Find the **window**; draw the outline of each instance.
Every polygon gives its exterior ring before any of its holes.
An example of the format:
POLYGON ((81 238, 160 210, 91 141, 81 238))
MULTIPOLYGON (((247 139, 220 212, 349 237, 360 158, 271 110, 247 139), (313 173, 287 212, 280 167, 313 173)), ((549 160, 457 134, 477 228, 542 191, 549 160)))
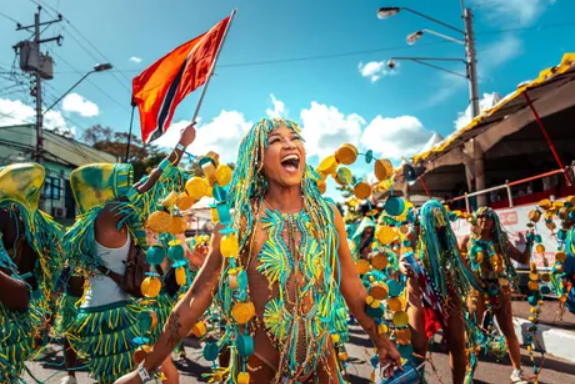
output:
POLYGON ((46 177, 44 189, 44 195, 46 199, 56 200, 60 200, 62 191, 62 186, 60 178, 52 177, 46 177))

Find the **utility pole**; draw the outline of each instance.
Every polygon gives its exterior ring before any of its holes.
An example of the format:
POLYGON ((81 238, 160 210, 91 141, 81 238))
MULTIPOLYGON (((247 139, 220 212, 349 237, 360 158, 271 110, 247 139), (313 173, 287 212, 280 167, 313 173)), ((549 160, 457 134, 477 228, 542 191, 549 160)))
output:
MULTIPOLYGON (((470 100, 472 115, 472 119, 480 114, 480 108, 478 90, 477 61, 476 58, 475 39, 473 25, 473 14, 471 9, 467 8, 463 12, 463 16, 465 24, 465 40, 467 68, 467 72, 470 84, 470 100)), ((478 141, 474 137, 473 142, 473 159, 475 182, 475 191, 485 190, 484 153, 478 141)), ((484 193, 477 196, 478 207, 487 206, 487 197, 484 193)))
POLYGON ((42 79, 53 79, 53 62, 50 56, 42 54, 40 50, 41 44, 49 42, 56 41, 60 45, 62 38, 61 34, 55 37, 45 39, 41 39, 40 27, 63 21, 62 15, 58 15, 58 19, 45 22, 40 22, 40 13, 42 9, 40 6, 34 16, 34 24, 27 26, 18 25, 16 31, 34 29, 34 34, 33 43, 26 41, 19 42, 15 47, 20 50, 20 66, 22 70, 33 74, 34 78, 34 87, 31 93, 35 98, 36 102, 36 149, 33 157, 35 161, 41 164, 43 161, 43 124, 42 101, 42 79))

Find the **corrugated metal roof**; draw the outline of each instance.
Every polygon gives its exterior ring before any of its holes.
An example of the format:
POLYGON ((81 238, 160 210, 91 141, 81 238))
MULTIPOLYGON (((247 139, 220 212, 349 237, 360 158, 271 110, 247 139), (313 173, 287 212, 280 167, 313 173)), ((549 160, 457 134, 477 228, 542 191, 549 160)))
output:
MULTIPOLYGON (((46 159, 64 164, 69 166, 76 167, 87 164, 99 162, 114 163, 117 161, 116 157, 105 152, 97 150, 85 144, 70 138, 65 137, 49 130, 44 130, 44 155, 46 159)), ((0 144, 9 145, 12 143, 19 143, 18 149, 25 150, 34 151, 36 138, 35 125, 18 125, 16 126, 0 127, 2 134, 2 142, 0 144)))

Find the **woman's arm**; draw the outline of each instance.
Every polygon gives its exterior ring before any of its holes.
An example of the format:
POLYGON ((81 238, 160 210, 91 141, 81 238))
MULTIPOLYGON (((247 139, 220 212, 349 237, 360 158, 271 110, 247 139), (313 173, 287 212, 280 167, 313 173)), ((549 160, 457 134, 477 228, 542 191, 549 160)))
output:
POLYGON ((30 298, 28 288, 24 282, 11 277, 0 269, 0 302, 9 310, 15 312, 25 312, 28 308, 30 298))
POLYGON ((389 340, 385 334, 379 334, 377 328, 375 321, 365 312, 366 301, 368 294, 359 277, 346 240, 346 234, 344 222, 338 210, 334 208, 335 216, 335 223, 339 238, 338 258, 340 266, 341 279, 340 290, 352 314, 358 321, 364 330, 366 331, 378 350, 378 352, 382 366, 392 363, 398 367, 402 367, 399 353, 393 343, 389 340))
POLYGON ((531 252, 532 244, 528 243, 526 244, 525 249, 523 252, 519 251, 509 240, 508 242, 508 246, 510 253, 510 257, 514 260, 521 264, 529 264, 531 257, 531 252))
MULTIPOLYGON (((187 148, 187 147, 192 144, 195 139, 196 133, 195 128, 195 122, 193 122, 186 127, 182 133, 178 146, 171 152, 167 158, 172 164, 173 166, 177 166, 181 160, 184 152, 179 147, 187 148)), ((151 189, 161 176, 163 171, 158 166, 151 171, 148 177, 136 183, 134 186, 138 191, 140 193, 144 193, 151 189)))
MULTIPOLYGON (((186 293, 183 299, 179 301, 170 315, 161 336, 145 359, 144 367, 150 374, 156 370, 170 354, 175 347, 189 334, 192 328, 212 303, 213 295, 217 288, 222 266, 222 257, 219 248, 222 235, 218 231, 224 227, 217 226, 211 240, 209 253, 205 263, 200 270, 190 289, 186 293)), ((137 372, 133 372, 117 380, 116 384, 135 383, 140 383, 141 381, 137 372)))

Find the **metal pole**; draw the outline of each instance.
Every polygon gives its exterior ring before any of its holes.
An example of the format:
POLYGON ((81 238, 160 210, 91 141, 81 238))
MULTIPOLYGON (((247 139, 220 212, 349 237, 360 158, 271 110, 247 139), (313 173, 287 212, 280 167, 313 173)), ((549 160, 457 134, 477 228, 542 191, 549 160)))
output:
POLYGON ((44 110, 43 114, 45 114, 55 106, 67 95, 77 86, 87 77, 92 73, 96 72, 95 71, 91 71, 87 73, 81 78, 71 87, 54 102, 54 103, 44 110))
MULTIPOLYGON (((560 169, 566 169, 562 162, 550 137, 547 131, 536 110, 533 105, 527 90, 523 94, 530 108, 538 126, 543 134, 548 145, 560 169)), ((564 175, 569 186, 573 184, 570 175, 566 172, 564 172, 564 175)))
POLYGON ((509 180, 506 180, 506 188, 509 202, 509 206, 511 209, 514 205, 513 202, 513 198, 511 189, 509 184, 509 180))
MULTIPOLYGON (((473 119, 480 114, 480 109, 478 91, 477 62, 476 55, 474 29, 473 31, 473 16, 472 9, 464 9, 465 33, 467 68, 467 72, 470 88, 470 98, 472 117, 473 119)), ((484 153, 477 140, 474 140, 473 151, 475 174, 475 185, 476 193, 485 189, 484 158, 484 153)), ((477 196, 478 207, 486 206, 487 202, 486 196, 482 194, 477 196)))
POLYGON ((131 140, 133 125, 135 106, 136 105, 132 105, 132 109, 131 113, 129 130, 128 137, 128 141, 127 141, 125 157, 124 163, 128 163, 129 156, 130 150, 131 140))
POLYGON ((235 8, 231 13, 229 22, 225 30, 220 44, 217 49, 214 60, 210 69, 208 76, 204 85, 199 99, 193 116, 191 122, 194 123, 198 116, 205 94, 210 82, 211 78, 213 75, 221 49, 225 42, 226 37, 235 15, 237 11, 235 8))
MULTIPOLYGON (((40 69, 37 67, 35 71, 36 103, 36 148, 35 159, 37 163, 42 164, 43 160, 43 125, 42 102, 42 87, 40 73, 40 69)), ((40 11, 35 13, 34 38, 35 46, 39 54, 40 50, 40 11)))

